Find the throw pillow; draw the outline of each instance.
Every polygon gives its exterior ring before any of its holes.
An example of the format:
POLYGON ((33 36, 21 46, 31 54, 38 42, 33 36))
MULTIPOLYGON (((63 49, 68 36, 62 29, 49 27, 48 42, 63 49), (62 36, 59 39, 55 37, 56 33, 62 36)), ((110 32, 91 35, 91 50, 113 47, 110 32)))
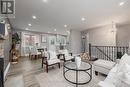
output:
POLYGON ((126 63, 130 65, 130 56, 129 55, 125 53, 122 57, 119 64, 121 65, 122 64, 126 63))
POLYGON ((130 65, 129 65, 126 63, 122 65, 119 69, 118 71, 117 69, 117 75, 116 73, 115 80, 116 80, 114 84, 118 87, 130 87, 130 65))

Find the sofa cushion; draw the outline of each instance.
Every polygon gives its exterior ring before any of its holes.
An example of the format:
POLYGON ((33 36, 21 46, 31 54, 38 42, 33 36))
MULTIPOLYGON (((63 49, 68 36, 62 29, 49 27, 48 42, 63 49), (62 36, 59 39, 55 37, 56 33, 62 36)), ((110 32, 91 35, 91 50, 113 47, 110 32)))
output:
POLYGON ((112 69, 115 64, 115 62, 108 61, 106 60, 99 59, 97 60, 93 63, 95 66, 103 67, 110 70, 111 69, 112 69))
POLYGON ((52 60, 48 60, 48 65, 51 65, 56 63, 60 63, 60 60, 58 59, 50 59, 52 60))
POLYGON ((130 66, 126 63, 127 64, 122 64, 121 66, 118 64, 115 65, 110 71, 107 77, 104 81, 104 83, 108 83, 113 84, 117 87, 130 87, 130 83, 129 85, 130 79, 130 66))
POLYGON ((130 56, 128 54, 124 54, 121 58, 120 63, 120 65, 126 63, 130 65, 130 56))
POLYGON ((122 65, 123 66, 119 68, 121 69, 117 70, 117 75, 119 80, 123 82, 123 86, 124 87, 126 87, 124 85, 129 85, 129 87, 130 87, 130 65, 129 65, 126 63, 122 65))

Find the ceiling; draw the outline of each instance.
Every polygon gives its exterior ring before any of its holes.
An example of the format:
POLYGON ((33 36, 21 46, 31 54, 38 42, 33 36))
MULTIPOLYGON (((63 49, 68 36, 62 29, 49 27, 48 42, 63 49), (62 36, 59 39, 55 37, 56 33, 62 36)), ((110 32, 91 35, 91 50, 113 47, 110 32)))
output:
POLYGON ((15 0, 16 4, 16 8, 15 6, 16 11, 15 15, 15 19, 11 19, 12 26, 16 29, 22 29, 29 28, 29 30, 36 31, 48 32, 53 33, 53 32, 60 33, 65 33, 66 29, 74 29, 79 30, 81 31, 86 29, 104 25, 112 23, 112 21, 113 21, 118 24, 129 24, 130 22, 130 0, 49 0, 46 2, 45 2, 42 0, 15 0), (126 3, 122 6, 119 6, 120 1, 121 2, 123 1, 126 3), (32 15, 34 15, 38 18, 36 20, 32 19, 32 15), (86 20, 85 21, 81 21, 81 19, 83 16, 86 20), (28 25, 30 22, 32 25, 30 28, 28 25), (67 26, 67 28, 64 27, 65 23, 67 26), (53 31, 56 27, 57 31, 53 31))

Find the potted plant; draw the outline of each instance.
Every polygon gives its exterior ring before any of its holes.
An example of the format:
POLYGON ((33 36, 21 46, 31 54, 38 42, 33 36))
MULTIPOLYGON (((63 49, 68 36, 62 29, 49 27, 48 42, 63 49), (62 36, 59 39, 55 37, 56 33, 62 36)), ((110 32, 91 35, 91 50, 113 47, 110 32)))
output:
POLYGON ((11 50, 12 60, 13 63, 17 63, 18 62, 19 54, 18 48, 19 50, 21 40, 18 34, 19 33, 14 33, 12 36, 12 46, 11 50))
POLYGON ((21 39, 20 38, 18 34, 19 33, 14 33, 12 36, 12 42, 14 45, 19 44, 20 44, 21 39))

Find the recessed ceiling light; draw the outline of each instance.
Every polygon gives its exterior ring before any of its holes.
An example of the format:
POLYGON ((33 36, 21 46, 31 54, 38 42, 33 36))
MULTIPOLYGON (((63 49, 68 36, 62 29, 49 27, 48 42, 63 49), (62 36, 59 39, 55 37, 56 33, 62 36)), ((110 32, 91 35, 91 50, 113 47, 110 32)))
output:
POLYGON ((67 26, 65 23, 64 27, 66 28, 67 26))
POLYGON ((33 20, 34 19, 38 18, 36 16, 32 16, 33 20))
POLYGON ((49 1, 47 0, 43 0, 43 2, 47 3, 49 1))
POLYGON ((25 28, 25 30, 30 30, 27 28, 25 28))
POLYGON ((56 29, 53 30, 56 31, 56 29))
POLYGON ((81 21, 85 21, 86 20, 83 16, 81 19, 81 21))
POLYGON ((32 24, 27 24, 30 26, 32 26, 32 24))
POLYGON ((126 3, 124 2, 120 2, 119 5, 122 6, 126 3))

